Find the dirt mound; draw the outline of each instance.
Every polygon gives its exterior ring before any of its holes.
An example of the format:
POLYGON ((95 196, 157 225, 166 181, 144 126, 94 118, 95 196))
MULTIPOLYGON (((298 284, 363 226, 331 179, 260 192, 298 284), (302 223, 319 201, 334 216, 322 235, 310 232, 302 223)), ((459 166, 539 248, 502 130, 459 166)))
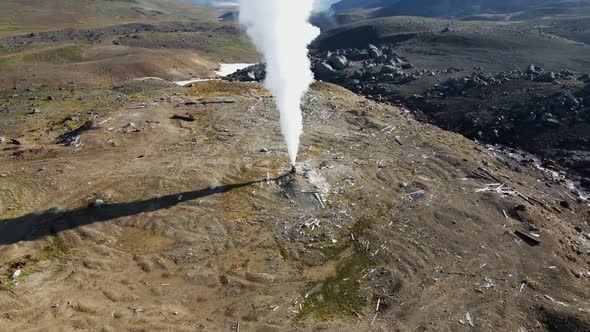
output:
MULTIPOLYGON (((589 324, 581 314, 590 312, 590 240, 589 207, 567 198, 565 185, 551 180, 533 166, 525 165, 500 152, 492 152, 460 136, 418 122, 398 108, 370 101, 327 83, 317 83, 305 101, 305 129, 299 159, 300 174, 291 175, 272 100, 255 94, 261 87, 254 83, 242 84, 216 82, 150 93, 155 99, 134 99, 94 117, 95 129, 80 132, 79 147, 54 144, 58 133, 16 132, 26 142, 19 146, 2 145, 0 156, 0 307, 6 311, 1 324, 6 331, 53 326, 66 329, 227 330, 306 330, 317 329, 392 330, 489 328, 498 330, 584 328, 589 324), (193 122, 173 117, 188 112, 193 122), (560 315, 542 314, 540 307, 560 315), (202 103, 203 95, 216 96, 202 103)), ((42 124, 45 118, 43 114, 14 118, 14 128, 31 128, 18 122, 42 124)))

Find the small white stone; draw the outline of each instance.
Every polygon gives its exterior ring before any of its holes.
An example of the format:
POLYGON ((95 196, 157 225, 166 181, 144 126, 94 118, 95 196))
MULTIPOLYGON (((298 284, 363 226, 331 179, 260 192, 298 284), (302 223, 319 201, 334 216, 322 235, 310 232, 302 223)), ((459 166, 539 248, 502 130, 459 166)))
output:
POLYGON ((96 199, 93 203, 92 206, 96 208, 98 208, 102 207, 105 203, 104 201, 100 199, 96 199))
POLYGON ((22 270, 21 269, 17 269, 12 275, 12 278, 13 280, 17 278, 22 274, 22 270))

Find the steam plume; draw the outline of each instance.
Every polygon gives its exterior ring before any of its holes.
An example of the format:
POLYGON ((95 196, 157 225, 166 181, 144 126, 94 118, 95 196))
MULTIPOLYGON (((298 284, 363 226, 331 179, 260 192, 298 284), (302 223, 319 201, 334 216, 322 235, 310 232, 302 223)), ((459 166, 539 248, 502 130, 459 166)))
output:
POLYGON ((265 85, 271 92, 275 98, 280 114, 281 129, 285 140, 292 165, 295 165, 301 135, 303 130, 301 108, 301 100, 313 80, 313 75, 310 69, 310 62, 307 56, 307 46, 319 35, 319 30, 309 23, 309 19, 314 7, 314 0, 240 0, 240 22, 246 26, 248 34, 265 59, 267 72, 265 85))

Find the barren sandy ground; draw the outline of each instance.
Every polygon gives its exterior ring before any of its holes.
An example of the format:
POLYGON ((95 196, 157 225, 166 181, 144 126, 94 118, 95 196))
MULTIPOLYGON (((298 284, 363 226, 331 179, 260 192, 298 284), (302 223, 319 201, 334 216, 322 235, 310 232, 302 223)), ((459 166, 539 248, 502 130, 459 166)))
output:
POLYGON ((202 83, 148 104, 144 109, 132 103, 93 120, 91 128, 81 134, 79 147, 57 145, 49 133, 32 140, 24 129, 25 145, 0 145, 0 272, 0 325, 4 331, 378 331, 537 331, 541 330, 588 331, 590 308, 590 208, 564 197, 565 187, 546 178, 540 171, 488 150, 460 136, 417 122, 401 109, 368 101, 340 88, 316 83, 306 102, 306 120, 298 175, 291 175, 272 102, 256 84, 202 83), (475 192, 496 180, 473 176, 479 166, 524 196, 475 192), (539 235, 540 245, 532 246, 515 234, 515 230, 539 235), (200 98, 228 97, 233 103, 204 103, 200 98), (173 115, 193 116, 194 122, 172 119, 173 115), (513 209, 518 204, 525 206, 520 218, 513 209), (106 203, 98 208, 89 206, 98 198, 106 203), (523 226, 523 219, 535 225, 536 232, 523 226), (13 280, 15 270, 23 272, 13 280))

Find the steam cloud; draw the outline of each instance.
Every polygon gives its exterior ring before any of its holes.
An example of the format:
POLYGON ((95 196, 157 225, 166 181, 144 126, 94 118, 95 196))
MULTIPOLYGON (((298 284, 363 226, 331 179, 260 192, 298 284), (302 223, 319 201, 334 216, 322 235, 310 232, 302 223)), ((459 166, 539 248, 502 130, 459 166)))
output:
POLYGON ((295 165, 301 136, 303 129, 301 109, 301 100, 313 80, 313 75, 310 69, 311 65, 307 55, 308 51, 307 46, 319 35, 319 29, 309 24, 309 19, 314 7, 314 0, 240 0, 240 22, 246 26, 248 34, 255 44, 258 51, 262 53, 265 59, 267 72, 265 84, 266 88, 270 90, 275 99, 280 115, 281 128, 292 165, 295 165))

